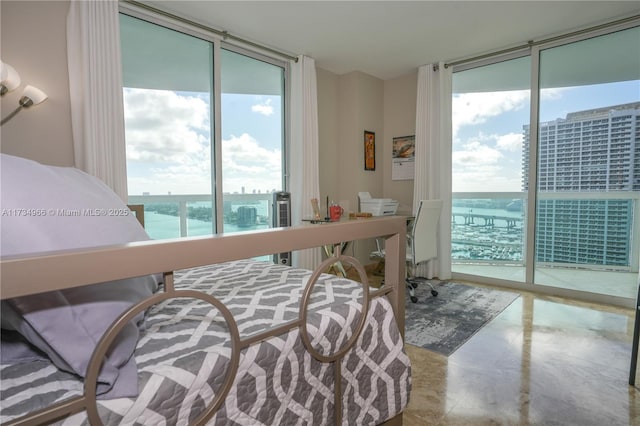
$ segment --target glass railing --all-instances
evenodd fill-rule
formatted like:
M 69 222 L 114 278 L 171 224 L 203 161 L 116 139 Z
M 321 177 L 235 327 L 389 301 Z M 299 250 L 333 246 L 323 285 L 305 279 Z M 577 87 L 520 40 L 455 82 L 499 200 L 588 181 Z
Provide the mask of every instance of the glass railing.
M 215 212 L 212 208 L 212 196 L 208 194 L 188 194 L 184 195 L 144 195 L 128 196 L 129 204 L 144 204 L 145 220 L 145 228 L 151 239 L 163 239 L 193 236 L 209 235 L 216 233 Z M 256 194 L 223 194 L 223 220 L 224 232 L 238 232 L 259 229 L 265 229 L 271 227 L 272 219 L 271 207 L 273 195 L 268 193 Z
M 542 192 L 538 194 L 536 253 L 534 270 L 530 271 L 526 264 L 526 193 L 454 193 L 452 203 L 452 271 L 455 277 L 492 283 L 498 280 L 522 284 L 529 281 L 526 271 L 533 272 L 531 284 L 558 288 L 582 294 L 589 293 L 588 300 L 602 300 L 610 303 L 612 299 L 600 299 L 600 295 L 632 302 L 636 299 L 640 248 L 640 194 L 636 192 Z
M 452 245 L 451 249 L 452 263 L 491 263 L 524 265 L 525 255 L 524 233 L 526 228 L 525 219 L 526 202 L 524 193 L 453 193 L 451 226 L 451 237 Z
M 601 269 L 617 269 L 637 273 L 639 252 L 638 230 L 640 226 L 640 193 L 622 192 L 543 192 L 538 194 L 536 257 L 537 266 L 559 266 Z M 451 255 L 453 265 L 467 263 L 524 266 L 526 255 L 525 233 L 526 229 L 526 193 L 522 192 L 504 193 L 453 193 L 451 238 L 452 242 Z

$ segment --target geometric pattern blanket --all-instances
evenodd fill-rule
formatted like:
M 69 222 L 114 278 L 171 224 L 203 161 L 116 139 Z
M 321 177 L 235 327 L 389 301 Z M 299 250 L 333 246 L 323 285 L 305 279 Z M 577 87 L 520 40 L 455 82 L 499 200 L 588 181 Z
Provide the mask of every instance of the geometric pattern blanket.
M 197 299 L 178 298 L 165 301 L 150 308 L 146 320 L 146 329 L 139 341 L 134 355 L 138 367 L 139 397 L 97 401 L 103 424 L 184 425 L 196 418 L 214 397 L 224 379 L 231 346 L 226 324 L 217 309 Z M 297 327 L 243 349 L 235 380 L 223 404 L 208 425 L 335 425 L 334 364 L 317 361 L 305 348 Z M 394 319 L 391 306 L 385 297 L 372 298 L 364 327 L 354 347 L 349 350 L 341 362 L 342 425 L 375 425 L 393 417 L 406 408 L 411 388 L 411 365 Z M 297 319 L 300 301 L 311 271 L 251 260 L 241 260 L 175 272 L 175 289 L 191 289 L 211 294 L 226 305 L 233 315 L 242 339 Z M 329 355 L 342 348 L 352 335 L 360 320 L 362 293 L 360 284 L 336 276 L 323 274 L 313 290 L 307 322 L 309 337 L 316 351 Z M 34 410 L 82 393 L 82 382 L 72 374 L 61 371 L 45 360 L 1 367 L 1 423 Z M 83 411 L 64 420 L 58 424 L 89 424 Z

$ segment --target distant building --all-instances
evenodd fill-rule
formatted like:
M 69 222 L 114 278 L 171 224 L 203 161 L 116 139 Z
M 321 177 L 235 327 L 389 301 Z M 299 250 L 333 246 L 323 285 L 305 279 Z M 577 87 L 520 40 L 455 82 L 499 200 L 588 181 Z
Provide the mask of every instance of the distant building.
M 241 206 L 237 208 L 238 218 L 237 225 L 240 227 L 251 227 L 257 225 L 257 210 L 255 207 L 247 206 Z
M 640 102 L 571 113 L 564 118 L 539 124 L 537 185 L 541 194 L 538 201 L 536 243 L 536 258 L 538 262 L 568 263 L 615 266 L 629 266 L 631 249 L 630 235 L 633 215 L 633 203 L 628 197 L 599 199 L 593 197 L 593 192 L 640 191 Z M 528 124 L 524 129 L 523 168 L 523 190 L 527 191 L 529 183 L 529 162 L 530 130 Z M 566 192 L 568 197 L 545 199 L 544 193 L 559 193 Z M 580 197 L 580 193 L 589 193 L 590 197 Z

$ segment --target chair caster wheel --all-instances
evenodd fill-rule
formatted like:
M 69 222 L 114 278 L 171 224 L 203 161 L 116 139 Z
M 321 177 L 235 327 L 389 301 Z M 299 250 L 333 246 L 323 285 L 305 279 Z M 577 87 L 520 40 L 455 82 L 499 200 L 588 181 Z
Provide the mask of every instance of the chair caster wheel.
M 433 297 L 436 297 L 438 294 L 439 293 L 435 290 L 432 290 L 431 293 Z
M 418 285 L 417 283 L 411 283 L 410 285 L 415 289 L 417 289 Z
M 418 302 L 418 298 L 415 296 L 411 296 L 410 298 L 413 303 L 417 303 Z

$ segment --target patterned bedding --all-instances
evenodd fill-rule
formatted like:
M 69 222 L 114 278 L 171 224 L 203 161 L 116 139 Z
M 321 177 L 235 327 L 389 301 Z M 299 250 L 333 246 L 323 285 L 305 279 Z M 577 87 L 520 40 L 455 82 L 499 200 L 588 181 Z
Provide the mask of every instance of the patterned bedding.
M 98 401 L 98 410 L 104 424 L 186 424 L 198 416 L 219 390 L 230 358 L 231 344 L 226 324 L 217 310 L 197 299 L 179 298 L 166 301 L 150 308 L 146 321 L 146 330 L 138 343 L 135 356 L 138 367 L 139 394 L 136 399 L 123 398 Z M 305 349 L 298 327 L 253 344 L 242 350 L 237 374 L 229 394 L 209 424 L 222 425 L 313 425 L 334 424 L 334 365 L 315 360 Z M 380 423 L 400 413 L 407 404 L 411 385 L 410 366 L 390 305 L 384 297 L 372 298 L 364 327 L 356 344 L 341 361 L 342 423 L 346 425 Z M 232 313 L 243 339 L 297 319 L 300 300 L 311 272 L 252 260 L 243 260 L 175 272 L 176 289 L 192 289 L 208 293 L 222 301 Z M 314 348 L 324 355 L 333 354 L 347 343 L 356 328 L 362 308 L 362 289 L 358 283 L 330 275 L 322 275 L 313 290 L 307 321 L 309 336 Z M 2 406 L 0 421 L 4 422 L 50 404 L 82 393 L 82 383 L 73 375 L 59 370 L 47 361 L 37 361 L 1 367 Z M 85 412 L 70 417 L 58 424 L 88 424 Z

